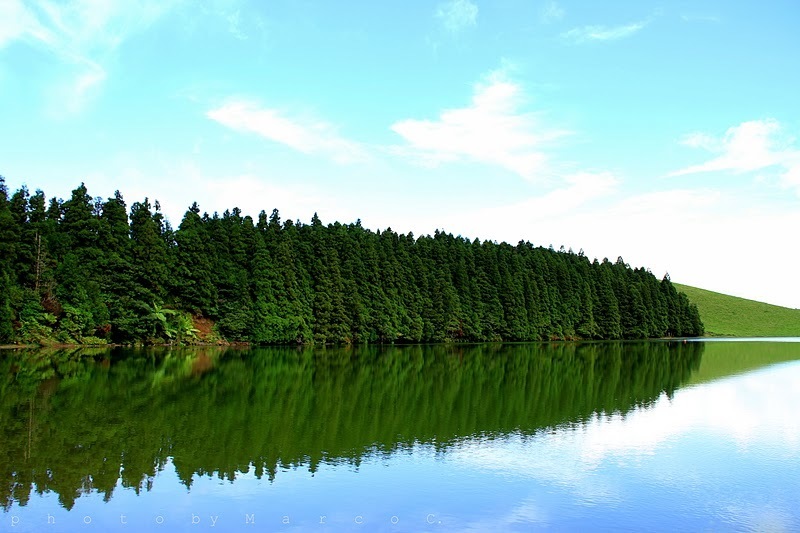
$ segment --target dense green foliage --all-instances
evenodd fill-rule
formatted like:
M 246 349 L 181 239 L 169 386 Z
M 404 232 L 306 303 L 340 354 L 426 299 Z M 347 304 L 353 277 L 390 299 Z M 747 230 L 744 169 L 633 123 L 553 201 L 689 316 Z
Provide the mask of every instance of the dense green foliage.
M 0 501 L 6 509 L 15 501 L 25 506 L 32 493 L 56 492 L 62 505 L 70 510 L 80 495 L 97 491 L 109 500 L 115 490 L 148 490 L 169 460 L 187 488 L 198 476 L 213 475 L 232 480 L 247 472 L 272 480 L 285 468 L 306 466 L 313 473 L 322 464 L 358 464 L 364 459 L 427 445 L 444 454 L 468 438 L 500 438 L 512 434 L 526 437 L 568 426 L 580 426 L 598 415 L 623 415 L 638 407 L 647 408 L 663 394 L 671 396 L 700 365 L 705 343 L 653 342 L 557 343 L 381 347 L 373 346 L 318 349 L 288 348 L 221 349 L 217 348 L 108 349 L 74 350 L 5 352 L 0 361 Z
M 215 322 L 218 334 L 229 340 L 268 344 L 303 343 L 415 342 L 638 338 L 699 335 L 704 332 L 697 309 L 666 278 L 660 281 L 644 268 L 631 269 L 624 261 L 590 261 L 585 255 L 533 246 L 528 241 L 517 244 L 472 241 L 437 231 L 433 236 L 416 237 L 387 230 L 373 232 L 356 223 L 323 225 L 315 214 L 310 224 L 281 220 L 278 211 L 260 213 L 257 221 L 235 209 L 210 216 L 193 204 L 175 231 L 148 198 L 128 208 L 119 192 L 109 200 L 92 199 L 83 184 L 66 200 L 46 200 L 41 190 L 32 195 L 24 187 L 10 196 L 0 180 L 0 341 L 40 342 L 45 339 L 86 343 L 182 340 L 193 336 L 192 317 L 204 317 Z
M 762 337 L 800 337 L 800 309 L 792 309 L 727 295 L 689 286 L 674 284 L 677 289 L 685 293 L 701 312 L 707 336 Z

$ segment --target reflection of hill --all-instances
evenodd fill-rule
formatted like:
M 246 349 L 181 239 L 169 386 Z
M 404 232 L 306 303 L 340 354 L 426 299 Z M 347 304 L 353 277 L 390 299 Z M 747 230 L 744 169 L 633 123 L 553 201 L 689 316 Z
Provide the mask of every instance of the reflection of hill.
M 733 375 L 740 374 L 766 366 L 800 359 L 800 342 L 777 342 L 743 341 L 730 342 L 724 341 L 709 341 L 704 343 L 706 347 L 703 353 L 702 361 L 697 371 L 692 374 L 688 384 L 698 384 Z
M 664 392 L 671 395 L 699 365 L 704 343 L 661 343 L 445 346 L 388 348 L 373 347 L 299 351 L 288 348 L 216 351 L 174 350 L 169 352 L 118 350 L 89 358 L 63 351 L 52 354 L 13 353 L 0 360 L 0 475 L 5 503 L 28 501 L 30 490 L 58 492 L 62 505 L 70 509 L 81 492 L 97 491 L 109 498 L 120 477 L 124 487 L 147 488 L 170 456 L 181 479 L 189 486 L 194 475 L 212 474 L 231 479 L 254 468 L 256 476 L 274 477 L 280 467 L 306 464 L 313 473 L 320 462 L 351 462 L 356 464 L 368 453 L 389 453 L 422 441 L 445 451 L 455 442 L 475 435 L 500 436 L 513 432 L 528 434 L 556 425 L 580 423 L 596 412 L 626 412 L 636 405 L 647 405 Z

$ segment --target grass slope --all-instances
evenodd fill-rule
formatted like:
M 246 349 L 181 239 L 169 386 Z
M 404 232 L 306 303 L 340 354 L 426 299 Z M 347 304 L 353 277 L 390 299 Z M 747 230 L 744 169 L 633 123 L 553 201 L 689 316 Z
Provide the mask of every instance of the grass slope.
M 697 305 L 707 336 L 766 337 L 777 337 L 800 336 L 800 309 L 792 309 L 727 295 L 679 284 L 674 284 L 678 290 L 684 292 L 692 302 Z

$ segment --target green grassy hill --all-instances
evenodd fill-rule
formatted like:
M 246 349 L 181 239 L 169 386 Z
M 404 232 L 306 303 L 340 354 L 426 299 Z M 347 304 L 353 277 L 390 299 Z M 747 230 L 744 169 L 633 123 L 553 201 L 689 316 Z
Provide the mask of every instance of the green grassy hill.
M 800 309 L 791 309 L 718 293 L 675 283 L 675 287 L 686 294 L 691 301 L 697 305 L 707 336 L 770 337 L 800 336 Z

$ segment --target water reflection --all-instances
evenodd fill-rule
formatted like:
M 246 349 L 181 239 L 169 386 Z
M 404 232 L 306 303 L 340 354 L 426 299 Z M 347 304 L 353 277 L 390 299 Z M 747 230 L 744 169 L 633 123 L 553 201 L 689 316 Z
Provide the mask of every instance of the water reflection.
M 592 427 L 598 416 L 625 417 L 672 395 L 699 368 L 704 343 L 656 343 L 452 346 L 385 348 L 372 347 L 318 350 L 277 349 L 109 350 L 4 353 L 0 362 L 0 479 L 4 507 L 26 504 L 34 492 L 55 492 L 64 509 L 71 509 L 82 494 L 99 493 L 108 502 L 119 486 L 139 492 L 151 490 L 165 466 L 171 468 L 188 489 L 202 475 L 230 481 L 245 475 L 272 481 L 286 468 L 301 467 L 315 475 L 321 464 L 349 464 L 358 469 L 365 457 L 409 453 L 423 445 L 440 454 L 456 454 L 476 442 L 547 435 L 565 427 Z
M 486 478 L 499 477 L 512 478 L 529 493 L 527 498 L 516 498 L 516 504 L 490 518 L 498 530 L 513 530 L 525 515 L 527 524 L 572 529 L 616 529 L 623 523 L 624 529 L 654 531 L 689 530 L 797 531 L 800 527 L 800 440 L 800 362 L 794 361 L 680 390 L 671 399 L 664 395 L 647 408 L 636 407 L 625 415 L 597 415 L 579 427 L 549 435 L 513 436 L 490 447 L 477 440 L 450 452 L 449 460 L 460 469 L 478 471 Z M 489 522 L 481 517 L 464 525 L 464 529 L 486 530 Z M 556 501 L 547 501 L 548 487 L 558 487 Z M 796 345 L 793 352 L 796 360 L 800 354 Z

